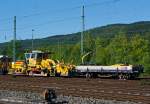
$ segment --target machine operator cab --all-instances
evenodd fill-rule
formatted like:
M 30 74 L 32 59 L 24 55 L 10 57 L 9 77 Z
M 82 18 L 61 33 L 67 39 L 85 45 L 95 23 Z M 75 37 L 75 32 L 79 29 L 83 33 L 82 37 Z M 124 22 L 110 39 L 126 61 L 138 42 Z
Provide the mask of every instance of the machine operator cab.
M 43 56 L 43 52 L 39 51 L 33 51 L 30 53 L 25 53 L 25 60 L 26 64 L 30 66 L 34 66 L 40 63 L 43 57 L 41 56 Z
M 25 61 L 27 65 L 33 67 L 37 65 L 40 65 L 42 60 L 44 59 L 48 59 L 48 58 L 51 53 L 49 52 L 35 51 L 31 51 L 33 52 L 25 53 Z
M 49 52 L 35 51 L 31 51 L 33 52 L 25 53 L 25 62 L 27 67 L 27 71 L 29 75 L 38 74 L 40 74 L 45 76 L 45 75 L 50 73 L 47 72 L 51 72 L 52 68 L 51 64 L 55 65 L 54 64 L 54 61 L 50 59 L 49 60 L 49 56 L 51 53 Z

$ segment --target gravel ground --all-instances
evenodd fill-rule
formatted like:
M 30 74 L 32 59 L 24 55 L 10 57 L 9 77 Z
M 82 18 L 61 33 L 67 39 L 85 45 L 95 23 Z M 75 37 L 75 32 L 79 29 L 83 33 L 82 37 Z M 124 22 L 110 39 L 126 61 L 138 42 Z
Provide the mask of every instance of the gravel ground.
M 89 98 L 75 97 L 71 96 L 67 96 L 59 95 L 57 98 L 57 103 L 59 101 L 60 102 L 65 101 L 67 102 L 63 104 L 140 104 L 142 103 L 137 103 L 126 101 L 125 102 L 121 101 L 109 100 L 99 99 Z
M 58 96 L 57 100 L 57 104 L 106 104 L 135 104 L 131 102 L 134 102 L 142 104 L 150 104 L 150 87 L 149 83 L 150 81 L 149 79 L 145 80 L 146 79 L 138 80 L 123 80 L 103 79 L 98 79 L 100 78 L 93 79 L 89 79 L 89 80 L 82 78 L 64 78 L 44 77 L 36 77 L 16 76 L 17 77 L 5 75 L 7 76 L 1 76 L 0 74 L 0 91 L 3 90 L 15 91 L 26 92 L 31 91 L 26 95 L 18 95 L 19 93 L 12 92 L 8 94 L 9 96 L 8 97 L 15 99 L 14 96 L 16 93 L 16 99 L 18 96 L 22 96 L 24 98 L 29 98 L 29 95 L 32 95 L 33 98 L 36 98 L 37 101 L 39 97 L 39 94 L 38 96 L 34 93 L 39 93 L 43 92 L 44 89 L 51 89 L 55 90 L 56 94 L 59 95 L 64 95 L 64 97 Z M 7 93 L 2 92 L 0 95 L 3 95 L 5 99 L 2 100 L 7 100 L 7 94 Z M 20 100 L 19 98 L 18 101 Z
M 127 101 L 123 102 L 124 101 L 107 100 L 101 99 L 88 98 L 78 97 L 68 96 L 58 95 L 56 99 L 53 99 L 51 103 L 46 101 L 45 100 L 41 94 L 39 93 L 30 92 L 18 91 L 14 91 L 0 90 L 0 102 L 1 102 L 0 104 L 23 104 L 21 103 L 26 104 L 139 104 L 141 103 L 136 103 Z

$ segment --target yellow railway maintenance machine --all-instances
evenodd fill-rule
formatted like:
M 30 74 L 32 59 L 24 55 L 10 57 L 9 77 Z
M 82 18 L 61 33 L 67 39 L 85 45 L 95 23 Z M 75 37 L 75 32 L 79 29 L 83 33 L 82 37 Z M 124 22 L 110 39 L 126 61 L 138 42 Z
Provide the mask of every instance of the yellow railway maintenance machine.
M 25 64 L 27 70 L 26 71 L 28 75 L 37 75 L 48 76 L 52 75 L 51 76 L 55 75 L 54 67 L 55 69 L 55 64 L 54 60 L 49 59 L 48 56 L 52 53 L 47 52 L 37 51 L 33 51 L 30 53 L 25 53 L 25 62 L 26 66 Z
M 69 76 L 70 73 L 68 72 L 72 72 L 70 71 L 74 69 L 73 68 L 71 65 L 65 65 L 65 64 L 58 61 L 55 61 L 51 59 L 49 59 L 49 55 L 53 53 L 47 52 L 37 51 L 33 51 L 31 52 L 25 53 L 25 60 L 23 61 L 16 61 L 16 62 L 12 64 L 13 73 L 16 74 L 20 74 L 20 73 L 28 75 L 37 76 Z

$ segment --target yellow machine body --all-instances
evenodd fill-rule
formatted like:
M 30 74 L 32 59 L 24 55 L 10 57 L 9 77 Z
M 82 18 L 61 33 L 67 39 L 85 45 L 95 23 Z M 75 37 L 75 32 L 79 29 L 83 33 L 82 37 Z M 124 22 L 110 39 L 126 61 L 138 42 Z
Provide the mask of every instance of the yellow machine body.
M 24 72 L 29 75 L 30 74 L 36 73 L 37 74 L 44 74 L 42 75 L 47 76 L 49 74 L 51 76 L 55 76 L 56 74 L 60 74 L 60 76 L 68 76 L 69 71 L 73 68 L 69 66 L 71 65 L 65 65 L 65 64 L 60 62 L 56 62 L 48 57 L 50 53 L 48 53 L 40 51 L 31 51 L 33 52 L 25 53 L 25 61 L 17 61 L 14 63 L 12 63 L 12 69 L 14 69 L 14 72 L 18 73 L 16 72 L 24 73 Z

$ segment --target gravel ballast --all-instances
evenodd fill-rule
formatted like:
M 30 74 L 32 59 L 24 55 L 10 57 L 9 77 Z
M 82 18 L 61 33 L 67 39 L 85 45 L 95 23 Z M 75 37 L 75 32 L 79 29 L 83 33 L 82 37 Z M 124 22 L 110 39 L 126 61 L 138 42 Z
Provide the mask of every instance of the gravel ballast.
M 138 103 L 126 101 L 122 101 L 108 100 L 101 99 L 87 98 L 79 97 L 69 96 L 57 95 L 57 98 L 50 101 L 51 102 L 46 101 L 44 95 L 43 97 L 43 93 L 30 92 L 26 91 L 12 91 L 4 90 L 0 90 L 0 102 L 2 102 L 2 104 L 7 104 L 7 103 L 11 104 L 15 103 L 13 104 L 22 104 L 20 103 L 29 104 L 141 104 L 140 102 Z

